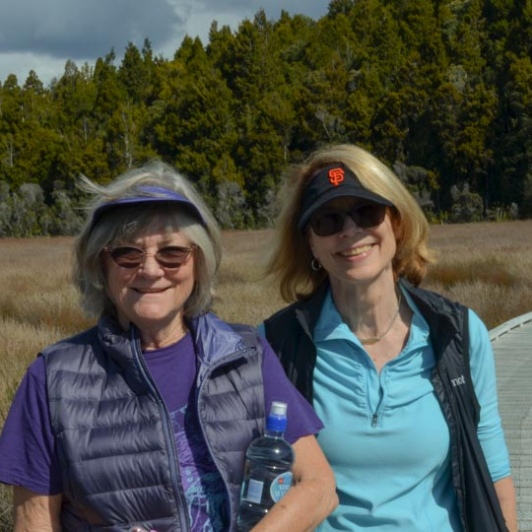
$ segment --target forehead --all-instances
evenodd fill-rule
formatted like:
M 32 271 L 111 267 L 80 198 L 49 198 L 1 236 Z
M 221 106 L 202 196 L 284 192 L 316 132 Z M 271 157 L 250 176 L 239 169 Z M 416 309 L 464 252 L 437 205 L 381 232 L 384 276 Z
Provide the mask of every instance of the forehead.
M 169 235 L 183 229 L 187 224 L 180 213 L 163 211 L 158 213 L 142 210 L 137 214 L 124 210 L 122 212 L 116 213 L 114 217 L 109 219 L 106 224 L 109 228 L 111 233 L 110 238 L 111 243 L 116 244 L 124 242 L 130 242 L 154 234 Z
M 187 244 L 189 240 L 182 230 L 181 230 L 164 220 L 158 219 L 154 219 L 149 224 L 144 227 L 140 228 L 130 236 L 129 241 L 138 244 L 158 243 L 161 244 L 178 244 L 180 245 Z

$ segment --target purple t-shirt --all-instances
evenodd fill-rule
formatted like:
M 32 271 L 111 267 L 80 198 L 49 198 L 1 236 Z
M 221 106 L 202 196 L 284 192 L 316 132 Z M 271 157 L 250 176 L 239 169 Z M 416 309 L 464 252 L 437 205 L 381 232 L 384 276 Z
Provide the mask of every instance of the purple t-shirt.
M 174 429 L 183 489 L 187 500 L 189 515 L 193 530 L 211 531 L 224 529 L 227 516 L 227 501 L 222 479 L 213 462 L 203 438 L 193 401 L 196 376 L 196 358 L 191 335 L 187 334 L 182 340 L 170 346 L 144 353 L 146 364 L 166 404 Z M 19 485 L 39 494 L 50 495 L 62 493 L 61 473 L 55 450 L 55 443 L 49 420 L 44 359 L 39 356 L 29 367 L 17 391 L 0 437 L 0 482 L 12 485 Z M 277 358 L 267 343 L 261 339 L 264 350 L 263 367 L 263 378 L 266 410 L 270 407 L 272 401 L 285 401 L 288 405 L 288 424 L 285 437 L 291 444 L 304 436 L 318 433 L 323 426 L 309 404 L 289 382 Z

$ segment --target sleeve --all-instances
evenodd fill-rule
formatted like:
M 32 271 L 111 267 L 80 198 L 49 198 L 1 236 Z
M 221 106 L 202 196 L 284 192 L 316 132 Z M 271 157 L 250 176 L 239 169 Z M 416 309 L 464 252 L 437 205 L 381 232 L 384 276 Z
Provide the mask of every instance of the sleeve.
M 498 407 L 498 402 L 494 354 L 487 329 L 476 313 L 469 309 L 470 360 L 471 373 L 476 395 L 481 406 L 479 426 L 477 430 L 479 439 L 486 459 L 491 476 L 494 482 L 510 475 L 510 461 Z
M 62 492 L 61 474 L 55 450 L 55 443 L 50 424 L 49 412 L 46 389 L 44 360 L 40 355 L 29 367 L 20 384 L 8 413 L 0 438 L 0 482 L 7 484 L 20 486 L 42 495 L 55 495 Z
M 285 436 L 287 441 L 292 444 L 300 438 L 304 436 L 317 434 L 323 427 L 322 422 L 315 413 L 312 407 L 290 382 L 283 369 L 277 357 L 265 339 L 260 339 L 264 351 L 263 364 L 263 374 L 265 405 L 266 410 L 269 411 L 272 401 L 282 401 L 287 403 L 287 417 L 288 421 Z

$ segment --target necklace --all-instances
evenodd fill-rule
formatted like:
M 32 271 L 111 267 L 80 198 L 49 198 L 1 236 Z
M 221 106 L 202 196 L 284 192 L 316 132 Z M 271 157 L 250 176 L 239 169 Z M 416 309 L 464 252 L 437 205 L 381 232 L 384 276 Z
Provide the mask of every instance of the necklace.
M 372 345 L 376 343 L 382 339 L 391 329 L 397 318 L 400 312 L 401 307 L 402 295 L 401 291 L 399 291 L 398 303 L 398 307 L 396 312 L 392 318 L 386 330 L 381 334 L 377 336 L 374 336 L 362 339 L 363 338 L 358 338 L 362 345 Z

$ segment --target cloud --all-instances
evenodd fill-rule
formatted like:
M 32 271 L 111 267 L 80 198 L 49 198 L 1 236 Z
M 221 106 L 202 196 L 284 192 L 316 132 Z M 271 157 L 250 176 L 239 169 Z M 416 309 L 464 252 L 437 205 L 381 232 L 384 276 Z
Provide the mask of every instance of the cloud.
M 81 65 L 86 62 L 91 63 L 113 50 L 119 58 L 130 41 L 140 48 L 146 38 L 150 39 L 154 52 L 170 58 L 179 47 L 185 35 L 198 36 L 206 43 L 210 26 L 215 19 L 220 27 L 228 24 L 234 31 L 243 19 L 251 19 L 263 5 L 268 18 L 277 19 L 283 9 L 293 15 L 299 13 L 318 19 L 326 13 L 328 0 L 201 0 L 2 0 L 2 12 L 0 18 L 0 83 L 11 73 L 16 74 L 20 84 L 24 81 L 30 70 L 34 70 L 44 83 L 48 83 L 53 77 L 62 75 L 65 63 L 70 59 Z
M 173 25 L 180 23 L 179 15 L 166 0 L 89 0 L 56 0 L 44 2 L 40 0 L 7 0 L 7 5 L 3 5 L 0 23 L 0 53 L 22 53 L 27 52 L 44 54 L 54 57 L 68 57 L 73 59 L 99 56 L 107 52 L 117 43 L 135 42 L 149 35 L 155 46 L 165 42 L 172 34 Z
M 283 9 L 293 15 L 296 14 L 304 14 L 312 18 L 318 18 L 322 16 L 326 13 L 329 0 L 226 0 L 210 0 L 197 3 L 200 10 L 221 13 L 230 13 L 234 14 L 243 13 L 247 13 L 239 19 L 252 17 L 261 8 L 265 10 L 267 17 L 277 19 Z

